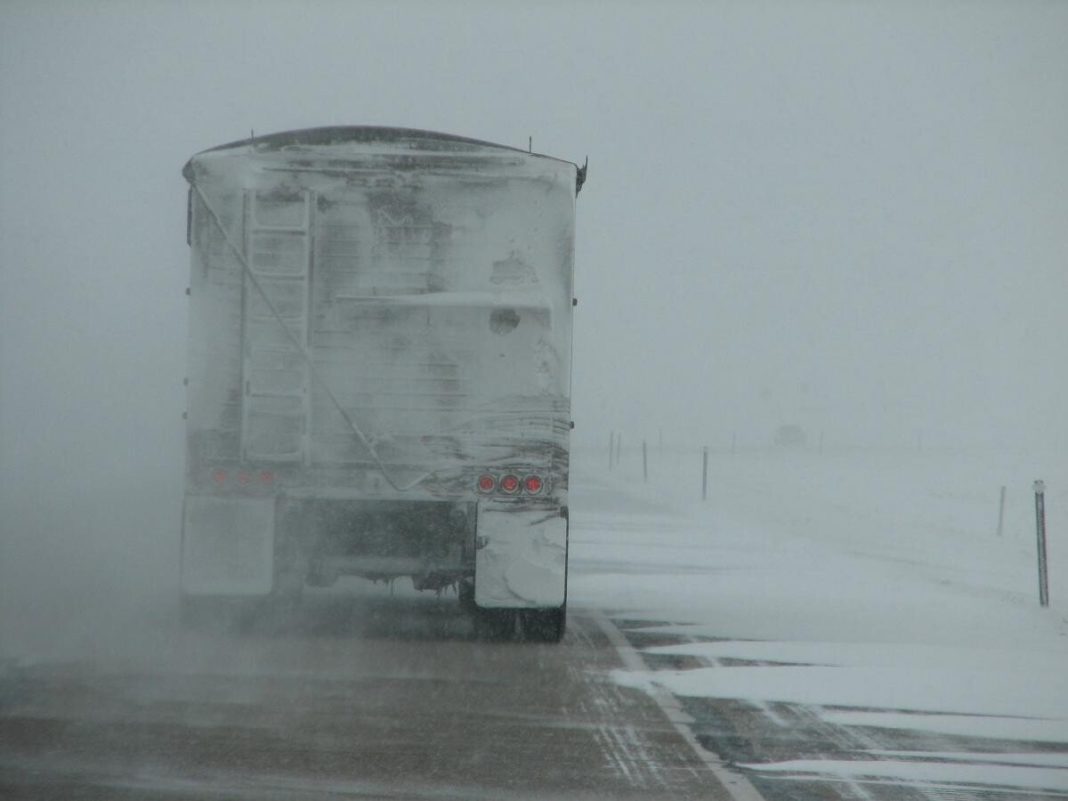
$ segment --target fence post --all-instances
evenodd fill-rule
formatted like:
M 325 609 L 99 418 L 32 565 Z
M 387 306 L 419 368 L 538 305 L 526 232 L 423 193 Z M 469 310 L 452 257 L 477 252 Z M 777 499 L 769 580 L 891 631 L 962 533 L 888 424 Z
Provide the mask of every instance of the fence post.
M 1049 607 L 1046 543 L 1044 496 L 1045 486 L 1043 480 L 1036 480 L 1034 483 L 1038 556 L 1039 584 L 1039 600 L 1042 607 Z
M 707 486 L 708 464 L 708 446 L 704 446 L 703 451 L 702 485 L 702 499 L 703 501 L 707 499 Z

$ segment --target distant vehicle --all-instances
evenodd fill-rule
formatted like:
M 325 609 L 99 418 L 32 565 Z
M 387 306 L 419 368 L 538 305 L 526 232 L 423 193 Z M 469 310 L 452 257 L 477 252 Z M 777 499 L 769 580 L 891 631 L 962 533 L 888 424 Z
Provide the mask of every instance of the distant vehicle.
M 182 171 L 189 184 L 188 239 L 191 249 L 186 483 L 182 533 L 181 585 L 185 607 L 225 598 L 294 602 L 306 585 L 327 586 L 344 574 L 388 581 L 408 575 L 418 590 L 455 591 L 485 633 L 558 641 L 565 629 L 568 534 L 568 483 L 575 201 L 586 171 L 573 163 L 496 144 L 441 133 L 380 127 L 334 127 L 284 132 L 226 144 L 194 155 Z

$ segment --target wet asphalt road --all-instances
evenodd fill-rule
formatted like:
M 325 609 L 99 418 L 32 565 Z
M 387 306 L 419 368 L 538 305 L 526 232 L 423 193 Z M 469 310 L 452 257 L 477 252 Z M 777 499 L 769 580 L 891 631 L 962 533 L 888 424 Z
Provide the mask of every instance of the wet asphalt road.
M 299 613 L 286 618 L 188 630 L 175 623 L 137 657 L 97 655 L 87 660 L 7 664 L 0 672 L 0 798 L 11 799 L 599 799 L 723 799 L 729 796 L 652 700 L 638 691 L 616 687 L 606 674 L 620 665 L 618 653 L 594 619 L 574 612 L 563 644 L 480 642 L 453 599 L 362 598 L 328 595 L 310 599 Z

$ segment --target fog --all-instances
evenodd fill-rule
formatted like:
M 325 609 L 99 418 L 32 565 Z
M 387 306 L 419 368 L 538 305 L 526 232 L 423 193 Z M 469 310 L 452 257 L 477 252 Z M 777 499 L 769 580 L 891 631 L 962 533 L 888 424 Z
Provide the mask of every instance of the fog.
M 441 130 L 591 163 L 579 204 L 573 408 L 578 444 L 603 446 L 610 430 L 682 444 L 765 446 L 782 424 L 797 424 L 830 446 L 979 447 L 1046 450 L 1068 446 L 1064 371 L 1068 180 L 1068 6 L 1051 3 L 823 3 L 601 4 L 254 3 L 5 3 L 0 11 L 0 476 L 6 573 L 44 580 L 12 555 L 49 564 L 56 543 L 72 543 L 114 569 L 117 582 L 139 573 L 140 554 L 161 565 L 176 555 L 182 474 L 187 270 L 183 163 L 194 152 L 250 134 L 333 124 L 379 124 Z
M 835 643 L 884 636 L 900 670 L 863 684 L 881 690 L 890 675 L 925 719 L 947 709 L 925 670 L 948 639 L 959 648 L 945 684 L 968 689 L 966 731 L 1006 686 L 1035 696 L 1034 707 L 993 711 L 1025 732 L 1004 753 L 1031 750 L 1035 726 L 1063 730 L 1063 670 L 1018 671 L 1027 647 L 1062 665 L 1068 511 L 1068 314 L 1068 4 L 1051 2 L 405 2 L 177 2 L 3 0 L 0 4 L 0 703 L 0 785 L 50 797 L 271 797 L 397 794 L 401 782 L 427 782 L 427 797 L 564 797 L 579 786 L 608 797 L 658 798 L 633 777 L 700 782 L 704 774 L 682 769 L 661 715 L 638 714 L 606 678 L 626 653 L 607 613 L 704 624 L 722 648 L 758 648 L 760 639 Z M 482 642 L 454 598 L 364 583 L 309 591 L 293 627 L 240 637 L 178 625 L 187 363 L 186 162 L 194 153 L 256 134 L 332 125 L 384 125 L 448 132 L 590 164 L 576 211 L 570 632 L 562 645 L 522 647 Z M 1054 610 L 1039 610 L 1034 598 L 1032 479 L 1048 479 Z M 837 674 L 812 703 L 877 708 L 875 695 L 841 701 Z M 782 426 L 798 428 L 808 442 L 792 450 L 773 446 Z M 635 444 L 658 444 L 648 485 Z M 609 433 L 622 434 L 625 452 L 607 474 Z M 781 759 L 784 727 L 776 718 L 770 758 Z M 926 748 L 904 738 L 872 754 Z M 1004 649 L 999 674 L 979 647 Z M 738 697 L 783 701 L 747 685 Z M 698 501 L 698 478 L 711 477 L 708 503 Z M 702 477 L 700 447 L 713 449 Z M 993 786 L 1009 785 L 998 762 Z

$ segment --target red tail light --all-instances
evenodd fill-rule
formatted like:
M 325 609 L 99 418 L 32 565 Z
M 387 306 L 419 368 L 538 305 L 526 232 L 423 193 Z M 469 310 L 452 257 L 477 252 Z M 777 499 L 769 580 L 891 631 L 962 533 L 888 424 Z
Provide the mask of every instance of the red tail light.
M 478 488 L 480 492 L 489 493 L 493 491 L 496 486 L 496 482 L 493 476 L 486 474 L 482 474 L 478 480 Z
M 500 482 L 500 488 L 502 492 L 509 494 L 514 494 L 519 490 L 520 484 L 519 478 L 510 474 L 503 477 Z
M 525 478 L 524 483 L 524 487 L 527 493 L 534 494 L 540 493 L 544 485 L 542 480 L 539 476 L 531 475 Z

